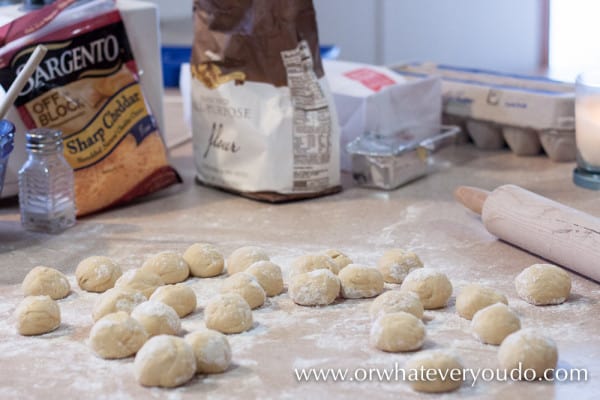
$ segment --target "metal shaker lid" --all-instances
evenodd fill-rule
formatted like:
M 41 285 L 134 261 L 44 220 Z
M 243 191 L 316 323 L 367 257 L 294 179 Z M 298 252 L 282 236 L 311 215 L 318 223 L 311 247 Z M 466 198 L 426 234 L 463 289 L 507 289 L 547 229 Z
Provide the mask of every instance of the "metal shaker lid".
M 40 128 L 36 129 L 32 129 L 26 133 L 26 149 L 39 152 L 52 151 L 62 147 L 62 132 L 59 130 L 44 128 Z

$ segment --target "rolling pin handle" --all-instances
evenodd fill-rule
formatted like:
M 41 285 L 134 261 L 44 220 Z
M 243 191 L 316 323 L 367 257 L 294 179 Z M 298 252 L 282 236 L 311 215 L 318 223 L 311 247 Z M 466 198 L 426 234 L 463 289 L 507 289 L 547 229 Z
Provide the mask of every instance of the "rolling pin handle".
M 490 192 L 485 190 L 473 187 L 467 186 L 461 186 L 456 188 L 454 192 L 454 196 L 456 200 L 470 210 L 480 215 L 481 215 L 483 206 Z

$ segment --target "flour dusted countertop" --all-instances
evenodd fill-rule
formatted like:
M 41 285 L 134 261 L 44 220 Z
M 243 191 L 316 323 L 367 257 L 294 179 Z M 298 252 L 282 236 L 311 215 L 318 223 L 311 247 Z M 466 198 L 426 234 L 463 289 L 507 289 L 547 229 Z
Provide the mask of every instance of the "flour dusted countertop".
M 184 178 L 184 184 L 167 194 L 79 220 L 76 226 L 57 236 L 23 232 L 20 225 L 16 200 L 0 202 L 0 399 L 92 399 L 307 398 L 470 398 L 587 399 L 600 394 L 600 285 L 573 274 L 572 295 L 564 305 L 535 307 L 517 298 L 513 278 L 524 268 L 541 259 L 493 238 L 484 228 L 478 218 L 453 201 L 452 192 L 456 186 L 464 184 L 489 189 L 511 182 L 594 215 L 600 215 L 600 193 L 577 188 L 571 182 L 572 164 L 554 163 L 544 157 L 522 158 L 508 152 L 481 152 L 469 144 L 456 148 L 452 157 L 455 165 L 390 193 L 354 187 L 347 176 L 343 193 L 319 199 L 276 205 L 255 202 L 195 184 L 191 143 L 172 149 L 173 163 Z M 424 349 L 449 349 L 458 354 L 467 368 L 497 368 L 496 347 L 481 344 L 470 334 L 469 321 L 457 316 L 453 300 L 460 289 L 470 281 L 489 285 L 505 293 L 525 328 L 538 328 L 558 342 L 560 368 L 587 368 L 588 382 L 554 383 L 488 382 L 467 380 L 458 392 L 427 396 L 413 392 L 405 382 L 301 382 L 296 379 L 295 368 L 340 368 L 352 372 L 362 369 L 394 370 L 412 355 L 384 353 L 369 346 L 370 300 L 343 300 L 322 308 L 295 306 L 286 293 L 268 300 L 264 306 L 253 311 L 255 326 L 248 332 L 230 336 L 234 365 L 225 374 L 195 377 L 188 385 L 175 389 L 143 388 L 133 378 L 132 358 L 109 361 L 96 357 L 86 341 L 93 323 L 91 312 L 97 294 L 80 291 L 73 274 L 79 261 L 94 254 L 111 257 L 126 270 L 139 267 L 149 255 L 165 250 L 183 251 L 194 242 L 212 242 L 226 255 L 241 246 L 250 245 L 265 247 L 274 262 L 283 267 L 286 286 L 290 262 L 301 254 L 335 248 L 348 254 L 355 262 L 373 266 L 387 248 L 400 247 L 415 251 L 427 267 L 446 272 L 455 288 L 448 308 L 425 312 L 426 339 Z M 19 285 L 28 271 L 39 263 L 56 268 L 67 274 L 74 291 L 60 302 L 63 323 L 57 331 L 38 337 L 21 337 L 16 332 L 13 312 L 23 296 Z M 181 320 L 184 331 L 193 331 L 203 326 L 203 309 L 210 297 L 218 292 L 224 276 L 204 279 L 194 278 L 186 281 L 196 293 L 199 306 L 196 312 Z

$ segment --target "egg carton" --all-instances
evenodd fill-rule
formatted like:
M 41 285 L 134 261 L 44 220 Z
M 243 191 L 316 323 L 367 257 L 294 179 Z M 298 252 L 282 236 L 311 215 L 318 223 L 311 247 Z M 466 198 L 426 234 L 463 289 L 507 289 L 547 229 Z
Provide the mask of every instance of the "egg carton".
M 412 63 L 392 67 L 401 74 L 424 76 L 439 76 L 442 80 L 443 114 L 443 123 L 461 126 L 463 130 L 479 149 L 494 150 L 501 149 L 508 145 L 511 151 L 520 156 L 536 155 L 544 152 L 551 160 L 559 162 L 576 160 L 575 133 L 575 97 L 573 84 L 555 81 L 539 77 L 513 75 L 481 70 L 462 68 L 426 63 Z
M 488 121 L 472 119 L 444 114 L 442 120 L 445 125 L 456 125 L 461 127 L 462 136 L 461 141 L 465 142 L 471 140 L 477 148 L 484 150 L 499 150 L 507 147 L 515 154 L 519 156 L 535 156 L 544 153 L 552 160 L 556 162 L 568 162 L 576 160 L 575 130 L 546 129 L 542 130 L 500 124 Z

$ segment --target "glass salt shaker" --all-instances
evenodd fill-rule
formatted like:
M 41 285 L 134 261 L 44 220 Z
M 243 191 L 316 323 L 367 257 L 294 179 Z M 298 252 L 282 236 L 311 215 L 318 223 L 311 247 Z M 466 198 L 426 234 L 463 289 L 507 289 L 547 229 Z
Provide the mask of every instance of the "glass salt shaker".
M 59 232 L 74 225 L 76 220 L 76 211 L 74 197 L 74 173 L 63 154 L 63 143 L 61 131 L 44 128 L 30 130 L 26 135 L 26 147 L 28 154 L 28 158 L 19 172 L 19 199 L 22 225 L 26 230 L 54 233 Z

